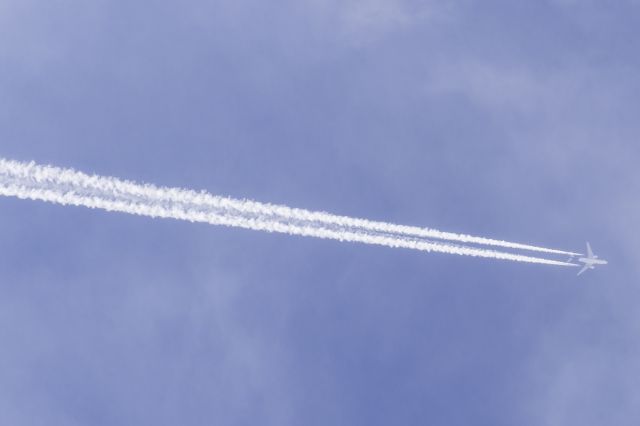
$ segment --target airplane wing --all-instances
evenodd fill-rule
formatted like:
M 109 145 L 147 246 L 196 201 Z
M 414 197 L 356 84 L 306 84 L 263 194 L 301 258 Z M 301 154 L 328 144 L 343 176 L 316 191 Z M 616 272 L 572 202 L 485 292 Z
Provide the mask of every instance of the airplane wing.
M 586 243 L 587 247 L 587 254 L 589 258 L 593 258 L 594 256 L 594 254 L 592 250 L 589 242 Z
M 590 268 L 589 265 L 585 265 L 578 273 L 577 276 L 581 275 L 583 273 L 588 269 Z

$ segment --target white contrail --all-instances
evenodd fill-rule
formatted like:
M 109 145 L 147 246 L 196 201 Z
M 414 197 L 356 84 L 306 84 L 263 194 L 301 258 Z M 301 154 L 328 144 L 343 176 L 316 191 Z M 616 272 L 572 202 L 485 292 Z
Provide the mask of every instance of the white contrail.
M 14 162 L 0 159 L 0 195 L 46 201 L 66 205 L 75 205 L 153 217 L 161 217 L 257 230 L 348 241 L 419 250 L 552 265 L 573 266 L 569 263 L 477 248 L 456 246 L 412 239 L 401 235 L 375 235 L 356 228 L 329 228 L 327 222 L 313 221 L 306 218 L 297 220 L 269 211 L 263 211 L 266 205 L 260 205 L 260 209 L 246 210 L 236 209 L 237 204 L 243 201 L 228 199 L 207 194 L 173 188 L 162 188 L 149 185 L 141 185 L 112 178 L 86 175 L 72 170 Z M 204 197 L 208 202 L 199 202 L 199 197 Z M 186 192 L 189 196 L 181 197 Z
M 31 188 L 26 186 L 8 184 L 0 179 L 0 195 L 13 196 L 24 199 L 40 200 L 65 205 L 71 205 L 88 207 L 152 217 L 168 218 L 213 224 L 231 226 L 249 229 L 283 233 L 353 242 L 359 242 L 394 247 L 480 257 L 563 266 L 572 266 L 572 264 L 545 259 L 468 247 L 449 246 L 445 244 L 366 234 L 340 230 L 294 225 L 273 221 L 235 216 L 230 216 L 224 213 L 205 212 L 183 209 L 178 202 L 170 207 L 158 205 L 139 204 L 128 201 L 114 200 L 88 195 L 82 195 L 69 191 L 58 191 L 54 189 Z
M 150 185 L 141 185 L 129 181 L 108 177 L 91 176 L 74 170 L 13 161 L 0 159 L 0 167 L 16 176 L 29 177 L 38 182 L 44 182 L 54 179 L 60 184 L 71 185 L 91 190 L 108 191 L 117 191 L 118 193 L 160 201 L 168 201 L 185 203 L 222 209 L 233 210 L 238 213 L 265 216 L 275 216 L 297 220 L 336 226 L 380 233 L 408 235 L 412 237 L 433 239 L 523 250 L 575 256 L 579 253 L 541 247 L 455 233 L 438 231 L 433 229 L 402 225 L 336 215 L 323 212 L 318 212 L 246 200 L 239 200 L 217 196 L 204 192 L 175 188 L 160 188 Z

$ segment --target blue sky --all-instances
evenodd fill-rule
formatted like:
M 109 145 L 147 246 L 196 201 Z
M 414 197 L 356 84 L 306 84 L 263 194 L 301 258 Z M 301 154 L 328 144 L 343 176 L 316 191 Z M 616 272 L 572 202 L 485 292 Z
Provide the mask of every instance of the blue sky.
M 572 270 L 392 249 L 145 218 L 10 199 L 0 199 L 0 423 L 28 425 L 253 424 L 632 425 L 640 418 L 639 276 L 640 110 L 639 1 L 404 1 L 400 0 L 142 1 L 3 0 L 0 4 L 0 156 L 161 184 L 209 190 L 213 193 L 579 251 L 587 238 L 610 265 L 577 278 Z

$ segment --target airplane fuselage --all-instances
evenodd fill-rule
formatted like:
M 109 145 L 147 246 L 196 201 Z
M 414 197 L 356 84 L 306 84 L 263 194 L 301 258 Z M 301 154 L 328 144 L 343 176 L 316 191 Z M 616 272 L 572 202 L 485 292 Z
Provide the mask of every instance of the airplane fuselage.
M 609 263 L 605 260 L 603 260 L 595 258 L 579 258 L 578 260 L 582 263 L 586 265 L 592 266 L 593 265 L 605 265 Z
M 597 255 L 594 254 L 588 241 L 586 245 L 587 247 L 587 257 L 581 257 L 577 260 L 584 265 L 577 275 L 580 275 L 587 270 L 595 269 L 595 265 L 605 265 L 609 263 L 605 260 L 599 259 Z

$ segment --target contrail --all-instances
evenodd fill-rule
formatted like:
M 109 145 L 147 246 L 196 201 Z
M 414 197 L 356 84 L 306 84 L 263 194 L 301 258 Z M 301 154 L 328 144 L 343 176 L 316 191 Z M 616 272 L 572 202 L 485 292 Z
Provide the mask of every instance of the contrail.
M 71 205 L 115 211 L 150 217 L 169 218 L 194 222 L 202 222 L 217 225 L 224 225 L 263 231 L 287 233 L 293 235 L 309 236 L 353 242 L 359 242 L 394 247 L 480 257 L 564 266 L 572 266 L 572 264 L 550 260 L 474 248 L 450 246 L 440 243 L 400 239 L 392 237 L 372 235 L 340 230 L 336 231 L 328 229 L 294 225 L 273 221 L 233 216 L 224 213 L 206 212 L 194 210 L 186 210 L 178 203 L 170 207 L 133 203 L 128 200 L 106 199 L 97 196 L 87 195 L 80 195 L 73 192 L 64 190 L 32 188 L 21 185 L 7 184 L 4 180 L 0 180 L 0 195 L 36 200 L 46 201 L 63 205 Z
M 379 233 L 400 234 L 414 237 L 475 244 L 505 248 L 574 256 L 581 255 L 578 253 L 541 247 L 437 230 L 412 226 L 400 225 L 301 209 L 246 200 L 239 200 L 217 196 L 204 192 L 175 188 L 160 188 L 150 185 L 142 185 L 114 178 L 93 176 L 70 169 L 66 169 L 0 159 L 1 167 L 17 176 L 29 177 L 41 183 L 54 178 L 59 184 L 72 185 L 90 190 L 115 191 L 154 200 L 180 202 L 231 210 L 244 214 L 271 216 L 318 223 Z
M 142 185 L 110 177 L 90 176 L 73 170 L 0 159 L 0 195 L 46 201 L 66 205 L 75 205 L 153 217 L 161 217 L 272 232 L 364 243 L 426 251 L 562 266 L 575 266 L 569 263 L 484 249 L 431 242 L 393 233 L 388 228 L 384 229 L 389 235 L 371 233 L 383 230 L 359 226 L 361 220 L 254 202 L 219 197 L 206 193 L 174 188 L 164 188 L 151 185 Z M 334 218 L 330 221 L 321 219 L 327 216 Z

